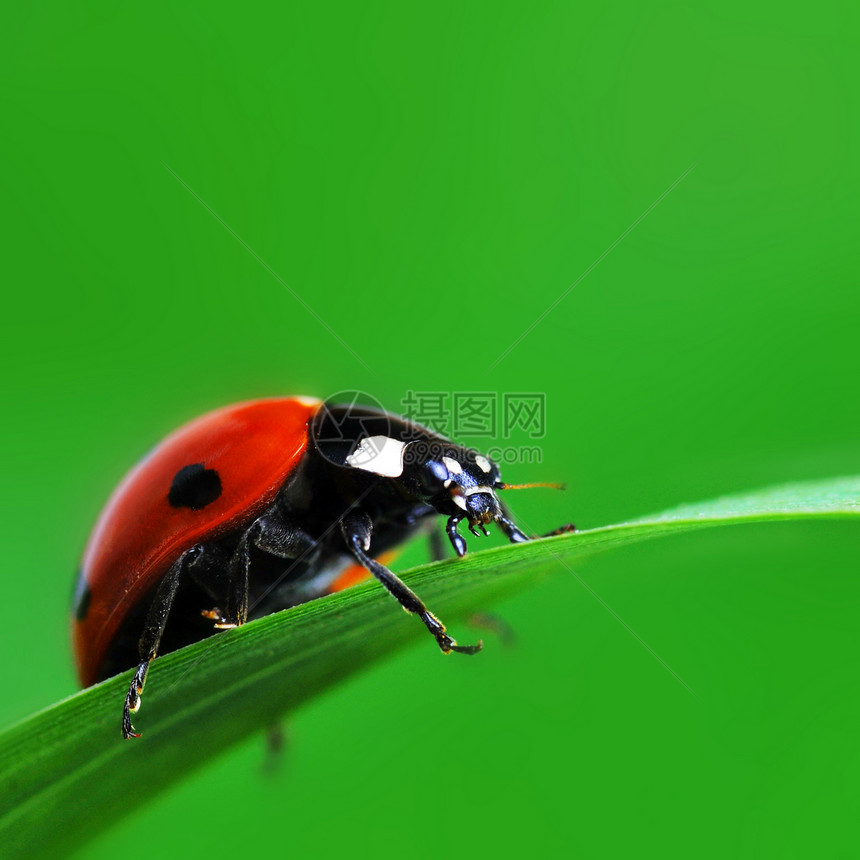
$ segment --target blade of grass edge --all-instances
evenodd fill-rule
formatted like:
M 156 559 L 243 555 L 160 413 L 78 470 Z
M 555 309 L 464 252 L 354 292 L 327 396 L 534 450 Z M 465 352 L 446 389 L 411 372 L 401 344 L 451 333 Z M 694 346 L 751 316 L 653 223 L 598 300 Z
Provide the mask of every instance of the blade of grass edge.
M 370 583 L 276 614 L 158 659 L 153 665 L 138 727 L 146 733 L 138 742 L 123 742 L 119 736 L 119 710 L 131 673 L 113 678 L 45 709 L 0 733 L 0 857 L 37 856 L 75 847 L 248 734 L 265 727 L 337 681 L 414 640 L 427 637 L 420 623 L 398 611 L 377 583 Z M 451 618 L 481 607 L 559 568 L 559 559 L 569 561 L 653 537 L 708 527 L 777 520 L 857 517 L 860 513 L 860 477 L 788 485 L 681 507 L 651 517 L 550 539 L 469 554 L 466 558 L 416 568 L 402 575 L 443 618 Z M 428 660 L 435 649 L 427 642 Z

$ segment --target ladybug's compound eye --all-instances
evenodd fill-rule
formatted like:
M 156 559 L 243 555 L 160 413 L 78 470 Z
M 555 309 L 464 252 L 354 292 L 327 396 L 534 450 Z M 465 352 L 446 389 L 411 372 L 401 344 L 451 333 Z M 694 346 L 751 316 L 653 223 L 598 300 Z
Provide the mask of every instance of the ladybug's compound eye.
M 425 464 L 422 476 L 423 483 L 430 489 L 437 489 L 449 478 L 449 472 L 445 465 L 435 460 L 431 460 Z
M 447 455 L 447 448 L 431 441 L 420 439 L 406 444 L 404 455 L 405 472 L 414 490 L 424 497 L 435 497 L 450 486 L 452 476 L 449 461 L 459 468 L 458 464 Z

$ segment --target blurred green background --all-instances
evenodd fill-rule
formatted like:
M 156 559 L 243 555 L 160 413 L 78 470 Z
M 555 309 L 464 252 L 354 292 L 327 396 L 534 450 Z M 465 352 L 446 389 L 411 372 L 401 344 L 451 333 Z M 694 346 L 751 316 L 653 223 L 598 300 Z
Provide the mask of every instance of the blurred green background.
M 133 462 L 176 424 L 224 403 L 261 395 L 364 389 L 397 412 L 407 391 L 545 392 L 547 423 L 540 465 L 508 467 L 508 481 L 565 480 L 567 495 L 534 490 L 515 497 L 514 509 L 534 529 L 608 524 L 680 503 L 777 482 L 859 472 L 858 340 L 856 14 L 849 3 L 371 4 L 197 4 L 116 9 L 113 4 L 20 6 L 7 11 L 3 53 L 4 419 L 0 425 L 5 507 L 0 723 L 4 726 L 74 691 L 66 619 L 74 571 L 89 529 L 112 486 Z M 263 776 L 261 738 L 229 751 L 84 849 L 81 856 L 207 856 L 222 850 L 302 856 L 446 857 L 548 856 L 849 856 L 860 805 L 856 647 L 859 532 L 847 523 L 725 529 L 627 549 L 577 570 L 638 638 L 567 573 L 496 608 L 519 634 L 515 649 L 492 637 L 480 658 L 441 660 L 430 642 L 400 654 L 316 701 L 289 721 L 290 745 L 279 775 Z M 575 287 L 498 364 L 496 359 L 575 282 Z M 298 294 L 360 358 L 360 362 L 295 298 Z

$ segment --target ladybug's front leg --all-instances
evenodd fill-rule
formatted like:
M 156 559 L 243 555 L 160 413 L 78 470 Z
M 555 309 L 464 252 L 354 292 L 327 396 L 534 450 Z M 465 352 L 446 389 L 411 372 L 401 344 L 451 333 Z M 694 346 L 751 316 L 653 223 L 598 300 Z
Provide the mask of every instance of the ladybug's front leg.
M 511 542 L 525 542 L 531 539 L 526 534 L 521 531 L 511 519 L 506 514 L 498 518 L 497 522 L 502 530 Z
M 143 691 L 150 662 L 155 658 L 186 562 L 192 559 L 200 551 L 197 547 L 184 553 L 171 567 L 159 583 L 153 601 L 148 610 L 144 630 L 139 642 L 140 662 L 130 685 L 124 705 L 122 724 L 122 733 L 124 738 L 139 737 L 131 722 L 131 714 L 137 712 L 141 703 L 141 695 Z
M 508 517 L 503 516 L 498 518 L 498 524 L 511 542 L 525 542 L 533 539 L 522 532 Z M 538 537 L 551 537 L 576 531 L 575 524 L 569 523 Z
M 390 570 L 369 555 L 372 531 L 372 520 L 366 513 L 354 511 L 343 518 L 341 522 L 342 533 L 349 549 L 358 562 L 377 578 L 406 611 L 419 616 L 444 653 L 455 652 L 475 655 L 484 646 L 480 640 L 476 646 L 461 646 L 447 634 L 444 624 L 429 611 L 418 596 Z
M 525 542 L 534 539 L 529 537 L 523 532 L 519 528 L 513 521 L 509 510 L 505 505 L 501 505 L 502 512 L 502 516 L 498 517 L 497 522 L 502 530 L 511 542 Z M 539 537 L 550 537 L 577 531 L 576 530 L 575 524 L 569 523 L 558 528 Z

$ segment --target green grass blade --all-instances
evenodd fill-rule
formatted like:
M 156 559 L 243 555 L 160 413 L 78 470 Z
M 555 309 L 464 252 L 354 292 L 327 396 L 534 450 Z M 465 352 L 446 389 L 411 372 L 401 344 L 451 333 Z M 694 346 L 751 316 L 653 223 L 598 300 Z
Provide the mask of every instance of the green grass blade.
M 418 621 L 400 612 L 379 585 L 368 584 L 288 610 L 158 659 L 152 666 L 142 712 L 135 724 L 146 734 L 135 743 L 120 740 L 119 712 L 131 673 L 106 681 L 38 713 L 0 734 L 0 857 L 32 857 L 75 846 L 241 738 L 268 725 L 330 685 L 416 638 L 426 638 L 427 659 L 436 659 L 435 647 Z M 860 476 L 815 483 L 795 484 L 684 507 L 635 521 L 532 543 L 502 547 L 410 571 L 402 577 L 445 619 L 474 610 L 568 563 L 606 549 L 677 532 L 744 522 L 860 516 Z

